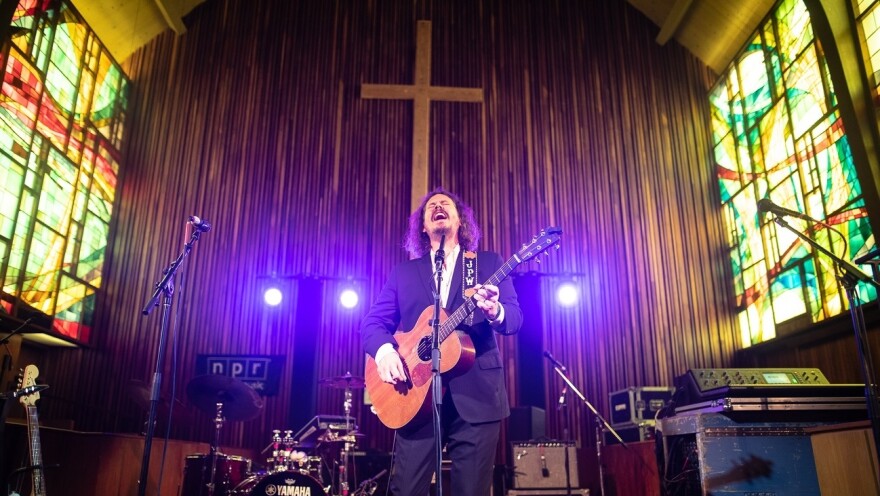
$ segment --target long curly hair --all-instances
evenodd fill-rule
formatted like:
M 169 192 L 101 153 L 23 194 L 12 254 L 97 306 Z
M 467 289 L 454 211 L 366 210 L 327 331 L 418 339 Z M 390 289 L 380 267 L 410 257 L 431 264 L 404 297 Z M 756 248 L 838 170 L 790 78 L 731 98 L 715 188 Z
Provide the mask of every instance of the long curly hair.
M 452 200 L 457 210 L 461 223 L 458 233 L 459 243 L 464 250 L 475 251 L 482 233 L 475 217 L 473 209 L 458 196 L 442 188 L 438 187 L 423 197 L 418 208 L 410 215 L 408 230 L 405 236 L 403 247 L 413 259 L 429 254 L 431 247 L 429 235 L 424 231 L 424 214 L 429 199 L 435 195 L 440 194 L 447 196 Z

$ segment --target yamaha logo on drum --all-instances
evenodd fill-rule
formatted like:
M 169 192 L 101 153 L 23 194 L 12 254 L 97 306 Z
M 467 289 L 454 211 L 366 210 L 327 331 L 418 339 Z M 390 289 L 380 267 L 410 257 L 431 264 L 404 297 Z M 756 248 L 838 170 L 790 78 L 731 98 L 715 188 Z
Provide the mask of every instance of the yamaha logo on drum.
M 295 485 L 296 481 L 293 479 L 285 479 L 284 481 L 285 485 L 275 484 L 270 484 L 265 487 L 265 494 L 268 496 L 313 496 L 311 487 Z

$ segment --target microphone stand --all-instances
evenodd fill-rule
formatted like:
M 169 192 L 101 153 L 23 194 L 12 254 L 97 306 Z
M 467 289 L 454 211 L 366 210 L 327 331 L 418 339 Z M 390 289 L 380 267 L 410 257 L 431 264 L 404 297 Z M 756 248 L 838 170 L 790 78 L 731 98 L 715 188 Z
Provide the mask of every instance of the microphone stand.
M 434 267 L 436 278 L 436 287 L 433 295 L 434 301 L 433 319 L 431 320 L 432 330 L 432 391 L 434 407 L 433 417 L 435 445 L 435 480 L 436 496 L 443 496 L 442 483 L 442 397 L 443 393 L 440 366 L 441 355 L 440 350 L 440 325 L 442 268 L 445 257 L 444 247 L 446 238 L 444 233 L 441 238 L 439 247 L 435 254 Z
M 569 419 L 568 415 L 564 413 L 563 408 L 567 406 L 566 398 L 568 389 L 565 385 L 558 401 L 557 409 L 563 417 L 563 440 L 564 459 L 566 488 L 566 495 L 571 496 L 572 487 L 571 484 L 570 464 L 569 449 L 570 434 L 569 425 Z
M 867 331 L 861 301 L 857 289 L 858 282 L 869 283 L 880 289 L 879 284 L 852 264 L 834 254 L 829 250 L 801 232 L 793 228 L 781 217 L 777 214 L 773 220 L 825 255 L 833 261 L 840 272 L 838 279 L 844 287 L 848 298 L 859 362 L 865 385 L 865 391 L 867 411 L 871 425 L 875 448 L 875 464 L 880 458 L 880 407 L 877 402 L 877 383 L 874 377 L 874 367 L 867 339 Z
M 611 433 L 626 450 L 630 449 L 617 432 L 586 398 L 572 382 L 565 372 L 565 367 L 548 353 L 545 352 L 545 356 L 553 363 L 555 371 L 565 383 L 589 409 L 593 413 L 596 425 L 596 445 L 597 461 L 599 469 L 600 485 L 600 495 L 605 496 L 604 471 L 602 460 L 602 438 L 601 436 L 603 425 L 605 430 Z M 568 454 L 566 450 L 565 454 L 566 460 L 566 470 L 568 470 Z M 568 477 L 568 472 L 566 472 L 566 476 Z M 565 448 L 567 451 L 567 444 Z
M 143 316 L 149 315 L 158 304 L 159 297 L 163 295 L 158 354 L 152 384 L 150 404 L 138 489 L 138 496 L 145 496 L 147 482 L 151 448 L 154 432 L 162 380 L 162 371 L 164 367 L 165 353 L 171 304 L 174 290 L 173 285 L 173 279 L 185 258 L 190 252 L 203 231 L 196 227 L 193 231 L 189 240 L 184 245 L 183 249 L 176 259 L 163 271 L 163 277 L 157 285 L 154 292 L 142 311 Z

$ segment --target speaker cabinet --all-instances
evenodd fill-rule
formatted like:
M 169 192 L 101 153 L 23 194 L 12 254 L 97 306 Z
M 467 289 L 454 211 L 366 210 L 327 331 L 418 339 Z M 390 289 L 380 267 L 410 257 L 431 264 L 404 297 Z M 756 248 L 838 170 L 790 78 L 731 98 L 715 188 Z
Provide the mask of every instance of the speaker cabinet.
M 567 447 L 570 487 L 579 488 L 579 482 L 577 458 L 577 451 L 575 443 L 547 442 L 545 443 L 512 443 L 513 485 L 514 489 L 533 488 L 566 488 L 566 468 L 565 459 Z

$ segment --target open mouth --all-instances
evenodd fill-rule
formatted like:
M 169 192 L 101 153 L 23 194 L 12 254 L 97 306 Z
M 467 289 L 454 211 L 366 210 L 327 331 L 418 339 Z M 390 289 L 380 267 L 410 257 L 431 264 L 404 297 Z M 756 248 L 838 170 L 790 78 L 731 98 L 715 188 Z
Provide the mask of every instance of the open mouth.
M 441 209 L 437 209 L 434 213 L 432 217 L 432 221 L 444 220 L 448 219 L 448 214 L 444 211 Z

